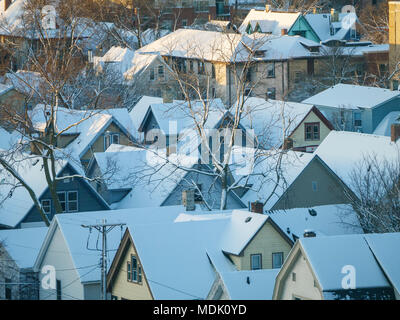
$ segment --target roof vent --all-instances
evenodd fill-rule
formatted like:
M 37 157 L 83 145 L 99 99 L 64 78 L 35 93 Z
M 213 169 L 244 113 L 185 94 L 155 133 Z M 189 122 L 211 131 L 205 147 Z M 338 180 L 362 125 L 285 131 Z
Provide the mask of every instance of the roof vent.
M 313 216 L 317 216 L 317 213 L 315 209 L 310 209 L 308 210 L 310 215 Z
M 251 221 L 252 217 L 248 217 L 245 219 L 245 223 L 247 223 Z
M 309 230 L 305 230 L 304 234 L 304 238 L 307 238 L 316 237 L 316 235 L 315 231 Z
M 288 226 L 286 231 L 289 235 L 291 233 L 290 228 Z
M 250 277 L 248 275 L 246 280 L 247 284 L 250 284 Z

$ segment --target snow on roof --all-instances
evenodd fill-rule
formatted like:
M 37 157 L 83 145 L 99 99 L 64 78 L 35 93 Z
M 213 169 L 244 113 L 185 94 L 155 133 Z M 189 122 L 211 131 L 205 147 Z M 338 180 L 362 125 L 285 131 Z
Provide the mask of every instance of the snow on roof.
M 221 273 L 220 275 L 230 299 L 235 300 L 272 300 L 276 276 L 281 269 L 260 269 L 262 270 L 241 271 L 237 271 Z
M 253 97 L 248 97 L 244 104 L 244 114 L 241 120 L 241 124 L 250 129 L 254 129 L 255 133 L 258 138 L 258 142 L 262 144 L 263 147 L 267 149 L 275 147 L 279 148 L 283 144 L 284 140 L 283 136 L 288 137 L 310 111 L 313 107 L 312 105 L 299 103 L 274 100 L 269 100 Z M 285 128 L 283 128 L 283 123 L 284 122 Z M 282 114 L 285 116 L 282 119 Z
M 392 142 L 390 137 L 352 132 L 340 131 L 331 131 L 328 135 L 316 150 L 314 154 L 322 159 L 328 166 L 349 188 L 353 187 L 351 175 L 354 169 L 364 166 L 366 158 L 373 157 L 377 159 L 379 164 L 383 160 L 392 161 L 397 161 L 399 154 L 399 144 Z
M 138 228 L 141 224 L 164 223 L 168 221 L 173 221 L 179 213 L 184 211 L 183 206 L 169 206 L 170 207 L 132 209 L 126 210 L 99 211 L 70 214 L 56 215 L 49 230 L 57 226 L 59 227 L 63 235 L 69 250 L 66 254 L 70 254 L 77 272 L 78 272 L 81 282 L 100 281 L 100 266 L 93 271 L 87 274 L 90 270 L 89 266 L 95 267 L 99 262 L 101 255 L 101 251 L 94 251 L 88 250 L 86 246 L 88 241 L 89 230 L 82 227 L 82 224 L 88 225 L 100 223 L 104 219 L 109 223 L 124 223 L 131 224 Z M 107 242 L 109 251 L 108 256 L 109 267 L 116 251 L 120 243 L 123 232 L 120 228 L 117 228 L 107 234 Z M 89 248 L 96 248 L 97 232 L 93 230 L 89 242 Z M 43 257 L 39 256 L 35 264 L 37 268 Z M 43 246 L 49 245 L 45 242 Z
M 281 229 L 291 238 L 296 237 L 301 238 L 306 230 L 313 230 L 318 236 L 323 235 L 337 235 L 346 234 L 363 233 L 362 229 L 360 226 L 357 214 L 349 205 L 341 204 L 343 205 L 328 205 L 309 208 L 299 208 L 273 211 L 269 213 L 270 216 L 274 222 L 278 224 Z
M 222 249 L 224 252 L 236 255 L 239 255 L 246 246 L 251 238 L 257 233 L 267 220 L 269 216 L 268 215 L 258 214 L 246 211 L 240 210 L 234 210 L 232 213 L 231 218 L 224 231 L 222 238 Z
M 107 171 L 111 168 L 113 173 L 109 180 L 105 181 L 109 190 L 114 190 L 131 188 L 132 190 L 119 202 L 113 205 L 118 209 L 129 208 L 136 208 L 152 206 L 160 206 L 182 180 L 182 179 L 188 172 L 178 167 L 190 168 L 197 163 L 198 158 L 181 155 L 170 155 L 167 161 L 165 154 L 157 154 L 154 150 L 136 149 L 123 152 L 117 151 L 112 153 L 112 149 L 102 153 L 95 153 L 94 156 L 102 174 L 107 175 Z
M 301 14 L 300 12 L 275 12 L 271 11 L 267 12 L 265 10 L 261 11 L 253 9 L 252 8 L 244 20 L 238 30 L 242 33 L 246 33 L 247 28 L 250 23 L 254 32 L 258 23 L 262 33 L 271 33 L 274 35 L 281 35 L 281 30 L 284 29 L 289 30 L 291 27 Z
M 132 122 L 127 109 L 123 108 L 116 108 L 93 110 L 75 110 L 58 107 L 56 114 L 56 124 L 58 132 L 64 131 L 63 134 L 79 135 L 78 137 L 69 144 L 65 149 L 67 152 L 71 152 L 71 156 L 76 158 L 75 160 L 80 159 L 95 140 L 108 126 L 112 122 L 116 123 L 124 131 L 132 137 L 135 137 L 137 132 Z M 40 131 L 44 130 L 48 116 L 46 114 L 47 108 L 42 105 L 37 105 L 31 112 L 31 119 L 35 128 Z
M 113 46 L 107 52 L 103 57 L 94 57 L 94 64 L 95 68 L 102 69 L 107 65 L 107 72 L 115 72 L 122 75 L 132 67 L 132 61 L 134 57 L 135 52 L 128 48 Z M 112 67 L 111 71 L 109 68 Z
M 337 108 L 357 109 L 360 108 L 373 108 L 400 95 L 400 91 L 393 91 L 381 88 L 344 84 L 338 84 L 317 94 L 303 101 L 303 103 L 312 104 L 318 106 L 325 106 Z
M 399 248 L 400 242 L 400 233 L 386 233 L 384 234 L 366 234 L 365 239 L 367 242 L 375 257 L 386 276 L 397 291 L 400 292 L 400 255 L 393 253 Z
M 134 80 L 136 76 L 137 77 L 141 75 L 154 61 L 160 58 L 159 54 L 157 53 L 153 53 L 139 52 L 138 49 L 135 53 L 133 58 L 130 63 L 130 67 L 124 72 L 124 77 L 128 80 Z
M 378 125 L 373 133 L 374 134 L 376 135 L 391 136 L 391 125 L 394 124 L 399 124 L 400 122 L 400 111 L 394 111 L 389 113 L 381 120 L 381 121 Z
M 12 176 L 6 170 L 1 168 L 0 172 L 1 176 L 2 184 L 0 184 L 0 192 L 3 200 L 8 193 L 8 197 L 0 206 L 0 225 L 3 225 L 12 228 L 16 227 L 26 215 L 33 205 L 33 202 L 27 190 L 21 186 L 10 192 L 11 186 L 16 184 L 17 180 Z M 21 155 L 15 155 L 13 160 L 16 161 L 13 167 L 14 169 L 32 189 L 37 196 L 40 196 L 46 189 L 48 187 L 42 166 L 41 157 L 23 154 Z M 56 161 L 56 173 L 60 172 L 62 168 L 66 165 L 66 161 Z M 0 152 L 5 154 L 8 152 L 0 149 Z
M 12 85 L 2 84 L 0 84 L 0 95 L 2 95 L 6 93 L 14 88 Z
M 343 290 L 342 281 L 348 271 L 342 272 L 343 268 L 350 265 L 354 267 L 356 271 L 356 289 L 375 288 L 390 287 L 390 285 L 385 277 L 373 255 L 363 235 L 354 235 L 344 235 L 324 237 L 302 238 L 299 241 L 310 263 L 321 286 L 323 291 Z
M 142 123 L 144 118 L 146 115 L 149 108 L 152 104 L 162 104 L 163 102 L 163 98 L 157 97 L 148 96 L 144 96 L 140 98 L 140 99 L 135 105 L 129 113 L 130 116 L 135 128 L 139 128 Z
M 23 9 L 25 4 L 25 0 L 16 0 L 11 3 L 11 4 L 6 11 L 1 13 L 0 18 L 7 27 L 4 30 L 4 26 L 0 31 L 0 34 L 8 34 L 13 31 L 17 29 L 21 24 L 22 26 L 22 17 L 24 12 Z
M 289 151 L 282 153 L 279 151 L 261 155 L 257 155 L 253 164 L 250 169 L 251 175 L 241 175 L 236 173 L 237 169 L 233 166 L 231 166 L 233 175 L 236 181 L 245 177 L 249 176 L 247 183 L 249 187 L 248 191 L 241 196 L 242 203 L 245 203 L 258 201 L 263 202 L 267 201 L 264 206 L 267 211 L 272 207 L 281 196 L 289 185 L 293 182 L 311 160 L 313 156 L 312 154 L 308 153 Z M 245 182 L 241 181 L 240 186 Z M 277 171 L 279 174 L 279 179 L 277 176 Z M 276 184 L 277 188 L 275 189 Z
M 42 227 L 38 228 L 29 228 L 10 230 L 0 230 L 0 241 L 10 256 L 15 261 L 19 268 L 33 268 L 34 263 L 36 259 L 48 229 L 47 227 Z
M 3 128 L 1 126 L 0 129 L 0 149 L 8 150 L 12 148 L 22 137 L 23 136 L 19 133 L 15 131 L 9 132 Z

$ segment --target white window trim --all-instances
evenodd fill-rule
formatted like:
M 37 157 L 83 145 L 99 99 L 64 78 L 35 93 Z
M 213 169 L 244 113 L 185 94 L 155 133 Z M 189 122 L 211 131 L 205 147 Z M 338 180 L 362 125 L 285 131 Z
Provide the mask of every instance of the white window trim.
M 76 190 L 70 190 L 72 191 L 67 191 L 67 196 L 66 200 L 67 200 L 66 204 L 66 208 L 67 212 L 79 212 L 79 192 Z M 69 207 L 69 201 L 68 197 L 70 193 L 76 193 L 76 200 L 70 201 L 72 202 L 76 202 L 76 210 L 70 210 Z
M 52 211 L 52 203 L 51 199 L 44 199 L 42 200 L 41 201 L 41 207 L 43 211 L 46 215 L 50 215 Z M 49 207 L 50 211 L 48 212 L 45 211 L 43 207 L 43 202 L 45 201 L 49 201 Z

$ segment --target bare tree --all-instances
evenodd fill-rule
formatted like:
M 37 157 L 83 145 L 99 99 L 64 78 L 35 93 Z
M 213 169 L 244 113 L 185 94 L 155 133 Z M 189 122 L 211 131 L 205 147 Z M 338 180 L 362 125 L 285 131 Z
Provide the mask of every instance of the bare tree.
M 360 23 L 361 27 L 362 39 L 370 41 L 374 43 L 388 43 L 389 17 L 389 10 L 387 2 L 382 2 L 377 6 L 369 5 L 360 9 L 359 18 Z
M 348 196 L 354 209 L 358 214 L 360 224 L 364 231 L 370 233 L 400 232 L 400 166 L 399 155 L 397 152 L 397 156 L 392 159 L 384 157 L 377 157 L 375 154 L 365 155 L 360 163 L 352 170 L 350 177 L 351 187 L 355 194 L 349 194 Z

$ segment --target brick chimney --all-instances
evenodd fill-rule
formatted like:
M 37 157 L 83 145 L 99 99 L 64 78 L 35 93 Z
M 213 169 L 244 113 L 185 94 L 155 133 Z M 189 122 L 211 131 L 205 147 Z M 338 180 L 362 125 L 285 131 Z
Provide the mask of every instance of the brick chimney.
M 392 124 L 391 127 L 391 141 L 393 142 L 397 142 L 398 138 L 399 140 L 400 134 L 400 124 Z
M 254 213 L 263 214 L 263 203 L 261 202 L 255 201 L 257 202 L 252 202 L 251 205 L 251 209 L 250 211 Z
M 281 29 L 281 35 L 284 36 L 282 35 L 287 35 L 288 34 L 288 30 L 286 29 Z
M 293 148 L 293 140 L 290 138 L 286 138 L 284 141 L 283 146 L 283 150 L 289 150 Z
M 265 7 L 265 12 L 270 12 L 271 10 L 270 5 L 266 4 Z
M 195 199 L 195 194 L 194 190 L 184 190 L 182 193 L 182 203 L 184 207 L 185 205 L 186 211 L 194 211 L 195 209 L 195 204 L 194 197 Z

